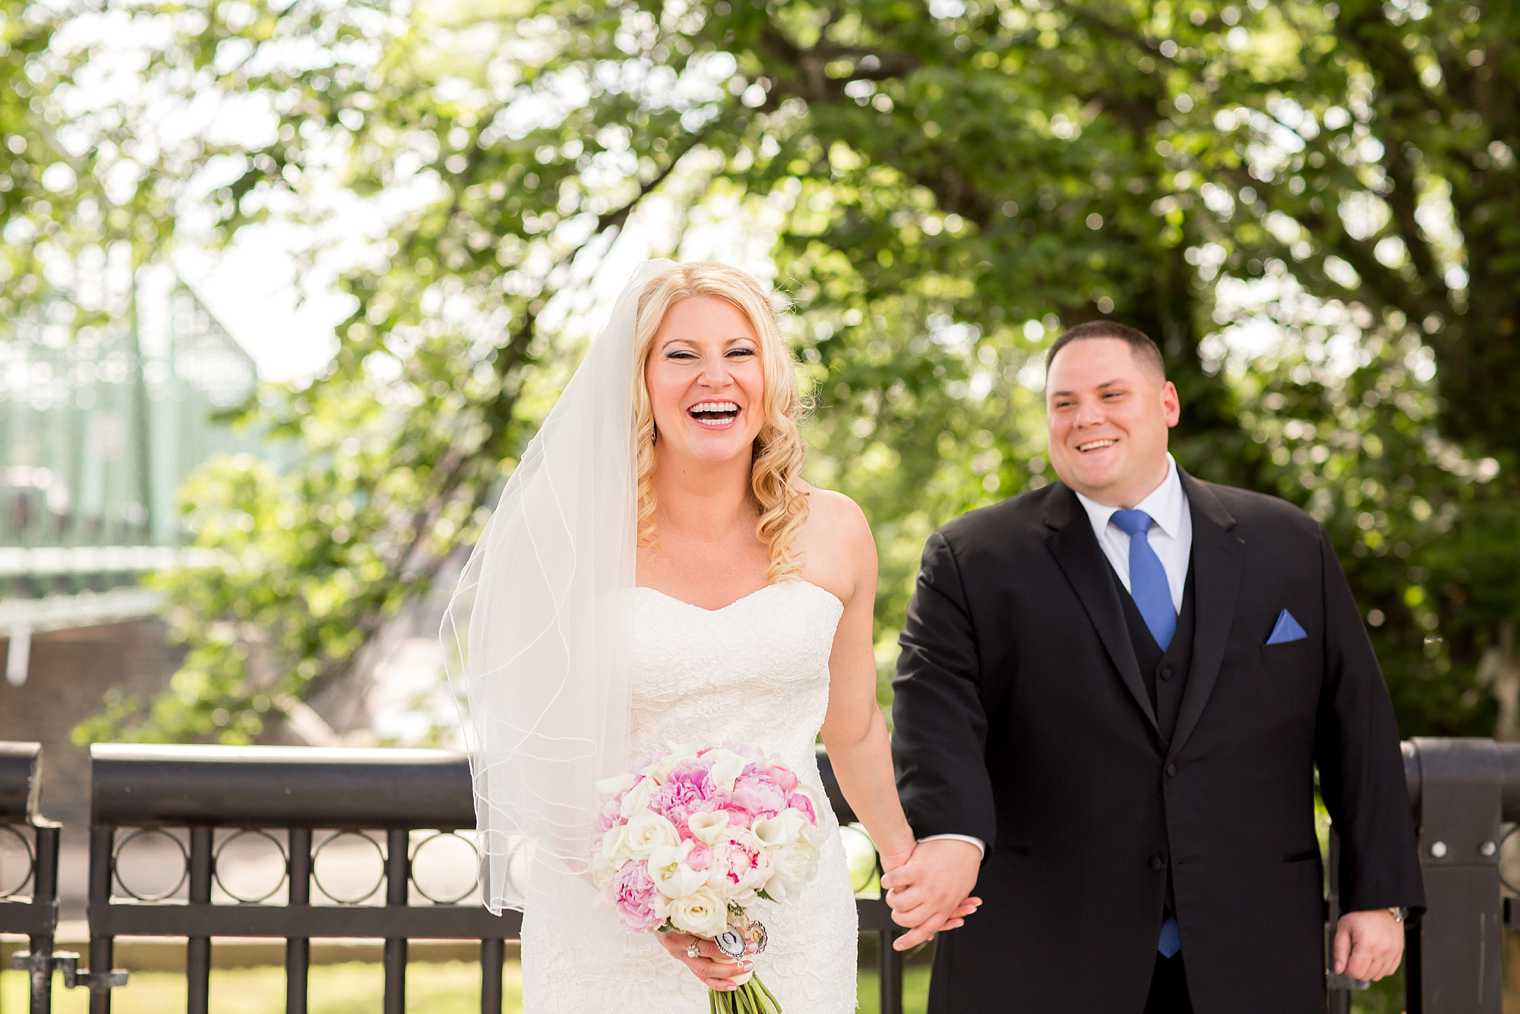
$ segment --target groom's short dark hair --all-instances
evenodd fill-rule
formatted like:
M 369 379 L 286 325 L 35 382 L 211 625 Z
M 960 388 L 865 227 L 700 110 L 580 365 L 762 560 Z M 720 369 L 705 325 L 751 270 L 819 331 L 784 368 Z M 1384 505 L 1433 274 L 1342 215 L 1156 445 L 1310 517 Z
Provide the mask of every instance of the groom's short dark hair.
M 1165 373 L 1164 361 L 1158 346 L 1150 337 L 1136 328 L 1115 321 L 1097 320 L 1073 326 L 1061 334 L 1047 351 L 1046 362 L 1047 373 L 1057 354 L 1068 345 L 1077 341 L 1102 338 L 1122 340 L 1130 346 L 1132 354 L 1139 356 L 1143 362 L 1153 366 L 1164 379 Z

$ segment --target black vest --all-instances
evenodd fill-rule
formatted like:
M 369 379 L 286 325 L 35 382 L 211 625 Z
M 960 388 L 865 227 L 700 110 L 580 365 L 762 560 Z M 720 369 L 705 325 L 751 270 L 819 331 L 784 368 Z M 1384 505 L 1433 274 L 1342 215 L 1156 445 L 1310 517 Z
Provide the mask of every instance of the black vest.
M 1176 630 L 1168 649 L 1163 653 L 1150 631 L 1131 596 L 1115 574 L 1114 580 L 1122 605 L 1133 650 L 1150 698 L 1164 745 L 1169 747 L 1175 728 L 1181 701 L 1191 664 L 1194 634 L 1193 575 L 1190 561 Z
M 1165 753 L 1169 751 L 1191 663 L 1195 624 L 1193 567 L 1190 558 L 1177 626 L 1168 649 L 1163 653 L 1129 593 L 1115 574 L 1114 581 L 1121 601 L 1132 646 L 1155 713 Z M 1175 912 L 1174 890 L 1171 870 L 1168 864 L 1164 906 L 1167 913 Z

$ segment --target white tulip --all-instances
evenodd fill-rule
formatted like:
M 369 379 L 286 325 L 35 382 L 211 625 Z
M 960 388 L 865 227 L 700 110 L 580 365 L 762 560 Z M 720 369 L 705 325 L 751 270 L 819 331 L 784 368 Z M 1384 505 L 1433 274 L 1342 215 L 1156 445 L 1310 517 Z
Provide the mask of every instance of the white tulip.
M 803 814 L 793 809 L 782 810 L 776 817 L 756 820 L 753 825 L 753 832 L 760 842 L 769 847 L 779 847 L 789 845 L 798 838 L 807 820 Z
M 713 765 L 708 775 L 720 791 L 726 794 L 732 792 L 737 778 L 746 766 L 748 762 L 738 754 L 723 748 L 716 748 L 705 755 L 703 760 L 713 760 Z
M 690 814 L 686 823 L 696 839 L 709 846 L 716 844 L 719 840 L 726 840 L 726 832 L 729 822 L 729 814 L 725 811 L 720 810 L 710 812 Z

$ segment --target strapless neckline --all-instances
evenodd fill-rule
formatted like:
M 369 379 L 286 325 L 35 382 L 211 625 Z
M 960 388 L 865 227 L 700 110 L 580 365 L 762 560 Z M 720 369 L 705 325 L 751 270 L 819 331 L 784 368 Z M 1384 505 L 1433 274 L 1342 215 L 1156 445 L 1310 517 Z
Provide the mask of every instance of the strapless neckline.
M 765 585 L 751 592 L 741 596 L 720 607 L 710 608 L 696 604 L 649 586 L 636 585 L 635 590 L 651 593 L 660 598 L 688 609 L 707 614 L 717 615 L 736 608 L 774 590 L 795 586 L 809 588 L 825 596 L 843 610 L 844 604 L 838 596 L 814 582 L 801 578 L 786 580 Z

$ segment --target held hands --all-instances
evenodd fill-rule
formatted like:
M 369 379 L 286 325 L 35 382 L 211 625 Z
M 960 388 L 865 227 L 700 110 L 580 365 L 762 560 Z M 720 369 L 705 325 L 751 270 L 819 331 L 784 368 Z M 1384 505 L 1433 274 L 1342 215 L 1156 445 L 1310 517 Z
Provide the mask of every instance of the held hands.
M 753 974 L 750 960 L 736 961 L 720 951 L 713 941 L 678 932 L 661 932 L 654 935 L 671 955 L 686 966 L 710 990 L 721 992 L 732 991 L 749 980 Z M 689 949 L 694 944 L 698 953 L 694 958 Z
M 1347 912 L 1338 921 L 1332 949 L 1334 972 L 1362 981 L 1378 981 L 1396 970 L 1401 960 L 1404 946 L 1404 927 L 1387 909 Z
M 937 839 L 919 842 L 903 861 L 895 865 L 884 856 L 883 863 L 887 870 L 881 881 L 895 923 L 911 930 L 893 942 L 894 950 L 905 951 L 932 938 L 936 933 L 957 928 L 981 905 L 981 899 L 969 896 L 979 874 L 982 855 L 974 844 L 956 839 Z

